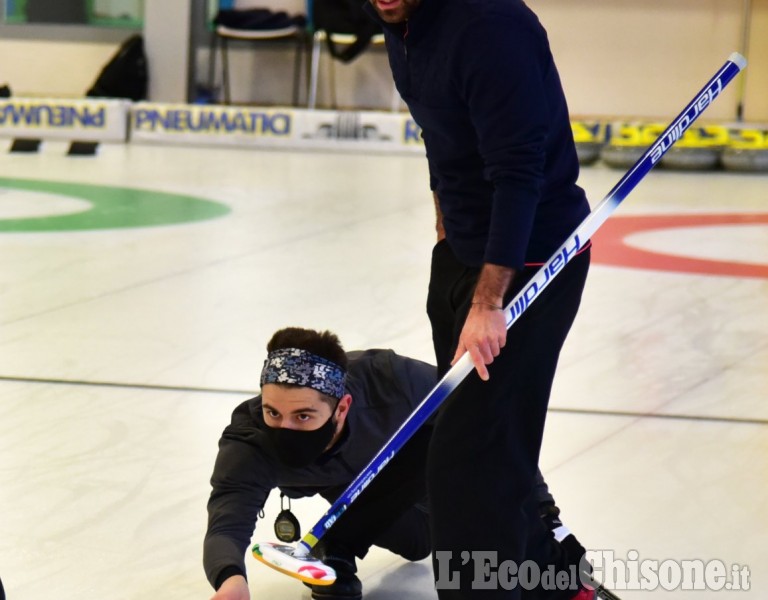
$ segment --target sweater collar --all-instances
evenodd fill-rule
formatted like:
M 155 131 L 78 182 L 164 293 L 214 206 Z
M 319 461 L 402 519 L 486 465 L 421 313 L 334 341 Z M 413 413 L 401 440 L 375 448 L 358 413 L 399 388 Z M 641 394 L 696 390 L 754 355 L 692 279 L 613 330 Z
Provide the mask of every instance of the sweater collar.
M 407 31 L 408 40 L 411 42 L 417 41 L 422 36 L 436 16 L 447 0 L 422 0 L 406 22 L 398 23 L 388 23 L 382 20 L 369 0 L 366 0 L 363 10 L 386 30 L 404 37 Z

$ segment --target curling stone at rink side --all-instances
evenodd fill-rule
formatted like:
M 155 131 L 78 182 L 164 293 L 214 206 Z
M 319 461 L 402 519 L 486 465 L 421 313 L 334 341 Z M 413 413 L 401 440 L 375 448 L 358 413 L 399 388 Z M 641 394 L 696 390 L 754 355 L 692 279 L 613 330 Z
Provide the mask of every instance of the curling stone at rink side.
M 664 156 L 660 163 L 664 168 L 680 170 L 698 171 L 715 169 L 719 167 L 721 155 L 728 143 L 729 133 L 727 127 L 716 125 L 709 125 L 700 127 L 692 127 L 683 133 L 682 138 L 675 143 Z
M 594 164 L 600 157 L 600 152 L 607 138 L 608 127 L 599 122 L 572 121 L 571 124 L 578 160 L 580 165 L 585 166 Z
M 653 141 L 664 131 L 665 126 L 660 124 L 616 123 L 611 126 L 611 136 L 600 152 L 600 157 L 605 164 L 613 168 L 627 169 L 635 164 L 645 152 Z
M 730 132 L 729 143 L 721 155 L 721 161 L 724 168 L 729 171 L 750 172 L 768 172 L 768 131 L 753 129 L 735 129 Z

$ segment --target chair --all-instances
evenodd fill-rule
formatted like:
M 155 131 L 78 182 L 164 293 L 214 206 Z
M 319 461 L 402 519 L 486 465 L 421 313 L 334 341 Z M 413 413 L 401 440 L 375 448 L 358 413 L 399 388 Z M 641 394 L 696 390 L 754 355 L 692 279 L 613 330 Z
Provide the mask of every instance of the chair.
M 312 47 L 310 65 L 310 75 L 308 95 L 308 108 L 312 109 L 316 108 L 320 61 L 323 46 L 329 34 L 334 44 L 345 46 L 352 45 L 357 40 L 353 34 L 328 33 L 324 30 L 314 31 L 312 38 Z M 335 78 L 335 60 L 330 56 L 328 69 L 332 108 L 337 109 L 337 104 Z M 401 101 L 399 93 L 393 83 L 393 88 L 390 106 L 391 112 L 396 112 L 400 109 Z M 384 34 L 375 34 L 370 41 L 370 46 L 384 46 Z
M 222 83 L 224 104 L 231 105 L 231 97 L 229 67 L 229 45 L 230 41 L 246 42 L 257 44 L 263 42 L 273 42 L 277 40 L 294 40 L 295 46 L 292 102 L 294 106 L 298 106 L 300 99 L 302 61 L 304 52 L 308 45 L 306 29 L 301 18 L 295 18 L 293 23 L 283 22 L 281 27 L 269 28 L 257 28 L 235 27 L 221 23 L 221 16 L 224 11 L 220 11 L 216 19 L 211 42 L 211 55 L 209 69 L 209 81 L 210 89 L 214 90 L 217 47 L 221 46 L 222 68 Z M 231 13 L 238 11 L 227 11 Z
M 322 46 L 327 46 L 330 55 L 329 66 L 329 85 L 331 93 L 331 106 L 337 108 L 335 77 L 335 62 L 350 63 L 371 46 L 384 45 L 384 36 L 381 26 L 373 21 L 365 12 L 360 0 L 307 0 L 307 13 L 309 17 L 312 34 L 312 48 L 308 97 L 308 108 L 312 109 L 316 108 Z M 400 99 L 395 89 L 392 104 L 392 110 L 397 110 Z

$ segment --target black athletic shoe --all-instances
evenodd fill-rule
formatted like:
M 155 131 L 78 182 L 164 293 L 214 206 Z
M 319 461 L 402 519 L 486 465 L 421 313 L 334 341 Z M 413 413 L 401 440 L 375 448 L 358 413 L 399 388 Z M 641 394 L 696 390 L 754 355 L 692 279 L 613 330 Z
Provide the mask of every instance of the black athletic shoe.
M 317 547 L 313 550 L 312 554 L 328 566 L 335 570 L 337 577 L 335 582 L 331 585 L 326 586 L 306 584 L 311 590 L 311 596 L 313 600 L 362 600 L 362 585 L 356 574 L 357 569 L 354 555 L 346 552 L 332 550 L 318 544 L 319 548 Z
M 543 521 L 549 530 L 552 531 L 563 525 L 563 524 L 559 517 L 560 513 L 560 509 L 552 502 L 544 502 L 539 505 L 539 513 Z
M 326 586 L 310 585 L 312 600 L 362 600 L 362 585 L 359 579 L 354 575 L 347 575 L 345 576 L 338 576 L 336 581 L 332 585 Z
M 592 567 L 590 563 L 584 559 L 587 551 L 573 534 L 569 532 L 567 536 L 558 542 L 566 557 L 566 563 L 569 565 L 575 565 L 579 573 L 582 568 L 586 569 L 586 573 L 592 573 Z M 538 510 L 543 521 L 550 531 L 554 532 L 558 529 L 563 526 L 560 516 L 560 510 L 553 502 L 547 502 L 540 505 Z

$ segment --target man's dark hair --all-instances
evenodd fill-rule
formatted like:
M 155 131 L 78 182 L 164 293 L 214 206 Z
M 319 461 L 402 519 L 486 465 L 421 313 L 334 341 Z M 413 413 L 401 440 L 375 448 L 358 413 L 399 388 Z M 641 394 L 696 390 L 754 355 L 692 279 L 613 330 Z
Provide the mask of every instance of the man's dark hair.
M 315 355 L 330 361 L 347 371 L 347 356 L 337 336 L 329 331 L 322 332 L 308 329 L 293 327 L 289 327 L 276 331 L 267 345 L 267 352 L 288 348 L 296 348 L 305 350 Z M 325 394 L 321 394 L 322 399 L 333 409 L 338 405 L 338 399 Z M 289 387 L 296 387 L 292 384 L 277 384 Z
M 302 349 L 337 364 L 345 371 L 347 370 L 347 356 L 337 336 L 329 331 L 320 332 L 315 330 L 293 327 L 289 327 L 277 331 L 267 344 L 267 352 L 281 349 L 290 348 Z

